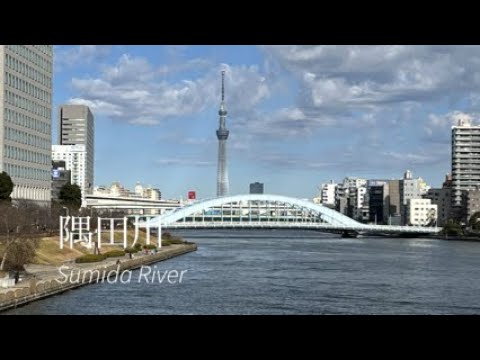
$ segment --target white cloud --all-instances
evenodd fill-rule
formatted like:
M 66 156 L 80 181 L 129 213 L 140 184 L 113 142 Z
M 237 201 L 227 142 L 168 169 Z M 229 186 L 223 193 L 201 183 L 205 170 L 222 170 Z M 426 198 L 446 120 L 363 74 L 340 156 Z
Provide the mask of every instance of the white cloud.
M 220 94 L 220 68 L 215 68 L 205 72 L 197 78 L 177 81 L 168 81 L 162 77 L 166 71 L 177 71 L 180 65 L 175 69 L 166 70 L 164 66 L 156 68 L 143 58 L 126 55 L 122 55 L 115 65 L 103 67 L 100 76 L 93 78 L 73 78 L 72 83 L 73 89 L 78 93 L 77 97 L 69 102 L 92 104 L 97 113 L 104 114 L 113 119 L 127 121 L 133 124 L 153 125 L 160 123 L 163 119 L 195 114 L 219 104 Z M 259 103 L 270 96 L 269 85 L 256 66 L 229 66 L 224 64 L 220 67 L 226 71 L 226 92 L 227 108 L 231 116 L 237 116 L 254 107 Z M 202 59 L 193 59 L 186 64 L 185 68 L 204 63 Z
M 55 68 L 62 70 L 61 69 L 66 66 L 73 66 L 81 63 L 86 64 L 90 63 L 93 61 L 102 59 L 109 55 L 111 51 L 112 45 L 79 45 L 72 47 L 57 46 L 54 51 L 55 61 Z
M 478 120 L 479 114 L 475 113 L 467 113 L 460 111 L 456 110 L 443 115 L 433 114 L 429 114 L 427 123 L 424 128 L 425 133 L 427 139 L 437 142 L 450 143 L 451 130 L 451 126 L 457 125 L 460 120 L 466 120 L 470 121 L 473 125 L 478 124 Z
M 104 82 L 113 86 L 117 85 L 122 85 L 134 83 L 134 84 L 147 82 L 152 80 L 154 77 L 154 72 L 149 62 L 144 58 L 130 56 L 127 54 L 123 54 L 116 65 L 112 66 L 103 66 L 103 80 Z
M 229 112 L 228 125 L 232 132 L 232 146 L 238 149 L 245 149 L 254 141 L 251 137 L 277 138 L 309 136 L 322 127 L 345 127 L 351 129 L 369 128 L 373 126 L 384 129 L 379 136 L 384 137 L 386 133 L 421 114 L 426 103 L 448 99 L 453 104 L 463 99 L 480 104 L 480 46 L 262 46 L 266 56 L 264 69 L 254 66 L 216 66 L 210 60 L 202 58 L 186 59 L 183 48 L 172 47 L 168 52 L 173 60 L 157 67 L 144 58 L 123 54 L 114 65 L 104 66 L 98 76 L 72 79 L 72 87 L 78 93 L 70 102 L 91 104 L 97 113 L 138 125 L 157 125 L 166 119 L 198 114 L 207 109 L 214 109 L 218 106 L 220 89 L 220 69 L 226 69 L 227 108 Z M 284 79 L 278 76 L 283 68 L 300 83 L 300 92 L 292 105 L 267 112 L 261 110 L 260 105 L 272 96 Z M 428 138 L 435 139 L 447 128 L 436 126 L 434 114 L 420 124 Z M 191 69 L 199 70 L 194 72 L 195 76 L 181 78 L 182 74 Z M 240 135 L 235 140 L 234 133 Z
M 87 105 L 93 112 L 97 112 L 105 114 L 109 116 L 121 116 L 122 112 L 120 106 L 116 105 L 100 100 L 88 100 L 80 98 L 73 98 L 68 101 L 68 104 Z
M 429 101 L 435 101 L 448 98 L 453 101 L 470 97 L 480 90 L 480 46 L 358 46 L 266 46 L 262 48 L 271 61 L 276 61 L 300 81 L 303 95 L 299 99 L 297 106 L 304 110 L 308 108 L 312 112 L 348 115 L 353 122 L 359 112 L 379 111 L 394 105 L 398 106 L 395 110 L 401 111 L 401 106 L 413 103 L 424 104 Z

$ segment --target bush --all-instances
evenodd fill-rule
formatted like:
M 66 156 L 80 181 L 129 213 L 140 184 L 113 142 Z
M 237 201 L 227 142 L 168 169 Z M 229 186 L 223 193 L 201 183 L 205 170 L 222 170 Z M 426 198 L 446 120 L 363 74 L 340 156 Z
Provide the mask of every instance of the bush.
M 125 249 L 125 253 L 137 253 L 139 250 L 135 248 L 128 247 Z
M 172 243 L 168 240 L 163 240 L 162 238 L 162 247 L 165 246 L 170 246 L 171 244 Z
M 164 238 L 168 240 L 172 238 L 172 236 L 170 232 L 166 231 L 162 233 L 162 239 L 164 239 Z
M 83 256 L 82 256 L 75 259 L 75 262 L 78 263 L 85 263 L 98 262 L 103 261 L 106 257 L 105 255 L 101 254 L 88 254 Z
M 162 241 L 164 240 L 170 242 L 170 244 L 182 244 L 185 242 L 181 237 L 173 235 L 170 232 L 166 231 L 162 233 Z
M 118 257 L 125 256 L 125 251 L 121 250 L 114 250 L 112 251 L 107 252 L 104 254 L 106 258 L 110 257 Z
M 461 225 L 451 219 L 449 219 L 444 226 L 443 230 L 443 234 L 455 236 L 462 236 L 463 234 L 463 230 Z
M 139 243 L 137 243 L 132 247 L 138 251 L 140 251 L 142 249 L 142 245 Z
M 145 245 L 144 244 L 143 249 L 148 250 L 153 250 L 157 248 L 158 247 L 152 244 L 148 245 Z
M 173 238 L 169 240 L 168 240 L 170 244 L 184 244 L 184 241 L 178 238 Z

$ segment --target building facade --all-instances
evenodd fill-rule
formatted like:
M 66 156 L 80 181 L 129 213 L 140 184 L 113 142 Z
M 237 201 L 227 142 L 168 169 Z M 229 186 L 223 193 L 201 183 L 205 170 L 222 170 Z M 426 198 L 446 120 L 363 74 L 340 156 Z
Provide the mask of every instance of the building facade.
M 256 183 L 251 183 L 249 186 L 249 190 L 250 194 L 263 194 L 264 192 L 264 184 L 259 182 L 254 182 Z
M 476 190 L 467 190 L 463 191 L 462 196 L 463 210 L 461 214 L 461 218 L 460 219 L 463 223 L 468 224 L 471 218 L 475 213 L 480 212 L 480 189 Z
M 321 202 L 322 204 L 327 206 L 334 207 L 336 203 L 336 194 L 337 186 L 338 186 L 332 179 L 329 183 L 323 184 L 322 183 L 320 190 L 321 196 Z
M 117 197 L 134 198 L 138 198 L 154 200 L 161 200 L 161 192 L 160 190 L 149 185 L 145 187 L 139 182 L 136 183 L 135 187 L 133 192 L 127 189 L 119 182 L 115 180 L 110 187 L 104 186 L 96 186 L 93 191 L 93 196 L 106 196 Z
M 454 191 L 452 201 L 454 207 L 462 207 L 462 190 L 473 190 L 480 186 L 480 126 L 476 126 L 472 125 L 470 119 L 465 118 L 459 120 L 456 126 L 452 126 L 452 183 Z
M 365 221 L 364 217 L 365 198 L 367 190 L 366 186 L 359 187 L 351 188 L 350 187 L 348 197 L 349 203 L 348 207 L 347 215 L 359 221 Z
M 436 224 L 437 220 L 437 205 L 431 203 L 431 199 L 409 199 L 407 206 L 407 225 L 418 226 L 432 226 Z
M 438 215 L 437 213 L 438 222 L 438 226 L 444 226 L 446 222 L 450 219 L 454 218 L 454 214 L 452 211 L 452 204 L 453 188 L 434 188 L 429 190 L 427 194 L 423 197 L 426 199 L 430 199 L 432 204 L 438 205 L 437 206 Z
M 82 192 L 82 199 L 84 199 L 86 194 L 90 194 L 89 190 L 89 181 L 87 175 L 87 154 L 85 145 L 52 145 L 52 159 L 55 161 L 65 161 L 66 169 L 71 171 L 71 183 L 79 186 Z
M 367 184 L 369 212 L 369 222 L 379 224 L 387 224 L 389 216 L 389 180 L 369 180 Z
M 83 145 L 85 148 L 85 153 L 86 161 L 83 176 L 85 180 L 85 186 L 82 190 L 82 194 L 90 194 L 93 192 L 94 180 L 94 135 L 95 131 L 94 122 L 94 117 L 88 106 L 80 105 L 61 105 L 59 111 L 59 127 L 58 131 L 59 141 L 59 145 Z
M 400 183 L 400 193 L 402 204 L 406 206 L 409 199 L 416 199 L 420 198 L 427 193 L 429 187 L 428 187 L 426 183 L 421 177 L 417 178 L 413 178 L 411 171 L 407 170 L 405 173 L 404 178 Z
M 442 188 L 433 188 L 428 190 L 427 194 L 423 195 L 425 199 L 430 199 L 432 204 L 437 205 L 437 209 L 438 213 L 437 216 L 438 226 L 444 226 L 446 222 L 450 219 L 457 219 L 458 210 L 456 211 L 452 208 L 453 196 L 452 180 L 451 176 L 447 174 L 444 182 Z
M 53 45 L 0 45 L 0 172 L 5 171 L 10 175 L 15 186 L 11 196 L 13 200 L 20 199 L 32 200 L 40 204 L 48 205 L 51 200 L 51 133 Z
M 403 178 L 400 182 L 400 190 L 401 210 L 402 224 L 408 224 L 407 217 L 407 209 L 408 203 L 410 199 L 419 199 L 423 198 L 425 194 L 427 194 L 429 187 L 425 181 L 421 177 L 413 178 L 413 174 L 410 170 L 406 170 Z
M 51 195 L 52 201 L 60 201 L 60 193 L 63 186 L 71 182 L 71 171 L 66 169 L 66 165 L 65 161 L 52 161 L 51 183 L 52 187 L 52 191 Z
M 401 214 L 401 207 L 402 203 L 401 196 L 401 187 L 400 185 L 401 181 L 399 180 L 389 180 L 389 196 L 390 208 L 389 212 L 391 216 L 400 216 Z

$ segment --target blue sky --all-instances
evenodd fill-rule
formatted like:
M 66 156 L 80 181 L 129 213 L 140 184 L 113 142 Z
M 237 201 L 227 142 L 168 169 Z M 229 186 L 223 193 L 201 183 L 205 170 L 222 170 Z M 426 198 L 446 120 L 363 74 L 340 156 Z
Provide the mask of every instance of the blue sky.
M 340 180 L 347 176 L 391 179 L 400 177 L 406 168 L 438 187 L 450 168 L 450 126 L 461 117 L 469 117 L 476 121 L 480 99 L 480 46 L 135 46 L 117 45 L 113 46 L 83 45 L 79 46 L 55 46 L 54 103 L 54 143 L 57 143 L 58 106 L 67 103 L 87 104 L 93 110 L 96 122 L 95 185 L 108 185 L 117 180 L 132 190 L 136 180 L 160 188 L 164 198 L 186 197 L 187 191 L 196 190 L 199 197 L 215 196 L 216 174 L 218 111 L 220 99 L 220 71 L 226 70 L 227 127 L 230 131 L 228 146 L 230 189 L 232 194 L 247 193 L 249 182 L 264 181 L 266 192 L 305 198 L 316 196 L 318 184 L 332 179 Z

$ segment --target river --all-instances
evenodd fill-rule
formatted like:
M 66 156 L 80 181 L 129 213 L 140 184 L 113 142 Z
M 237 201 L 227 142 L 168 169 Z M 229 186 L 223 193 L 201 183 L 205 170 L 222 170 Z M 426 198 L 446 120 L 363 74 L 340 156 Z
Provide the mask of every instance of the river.
M 156 264 L 158 270 L 186 270 L 181 283 L 138 281 L 139 271 L 133 271 L 131 283 L 95 284 L 86 286 L 9 311 L 3 314 L 302 314 L 480 314 L 480 243 L 426 239 L 373 238 L 342 239 L 338 236 L 322 234 L 310 231 L 242 231 L 238 232 L 204 231 L 183 233 L 185 238 L 198 243 L 198 251 Z

